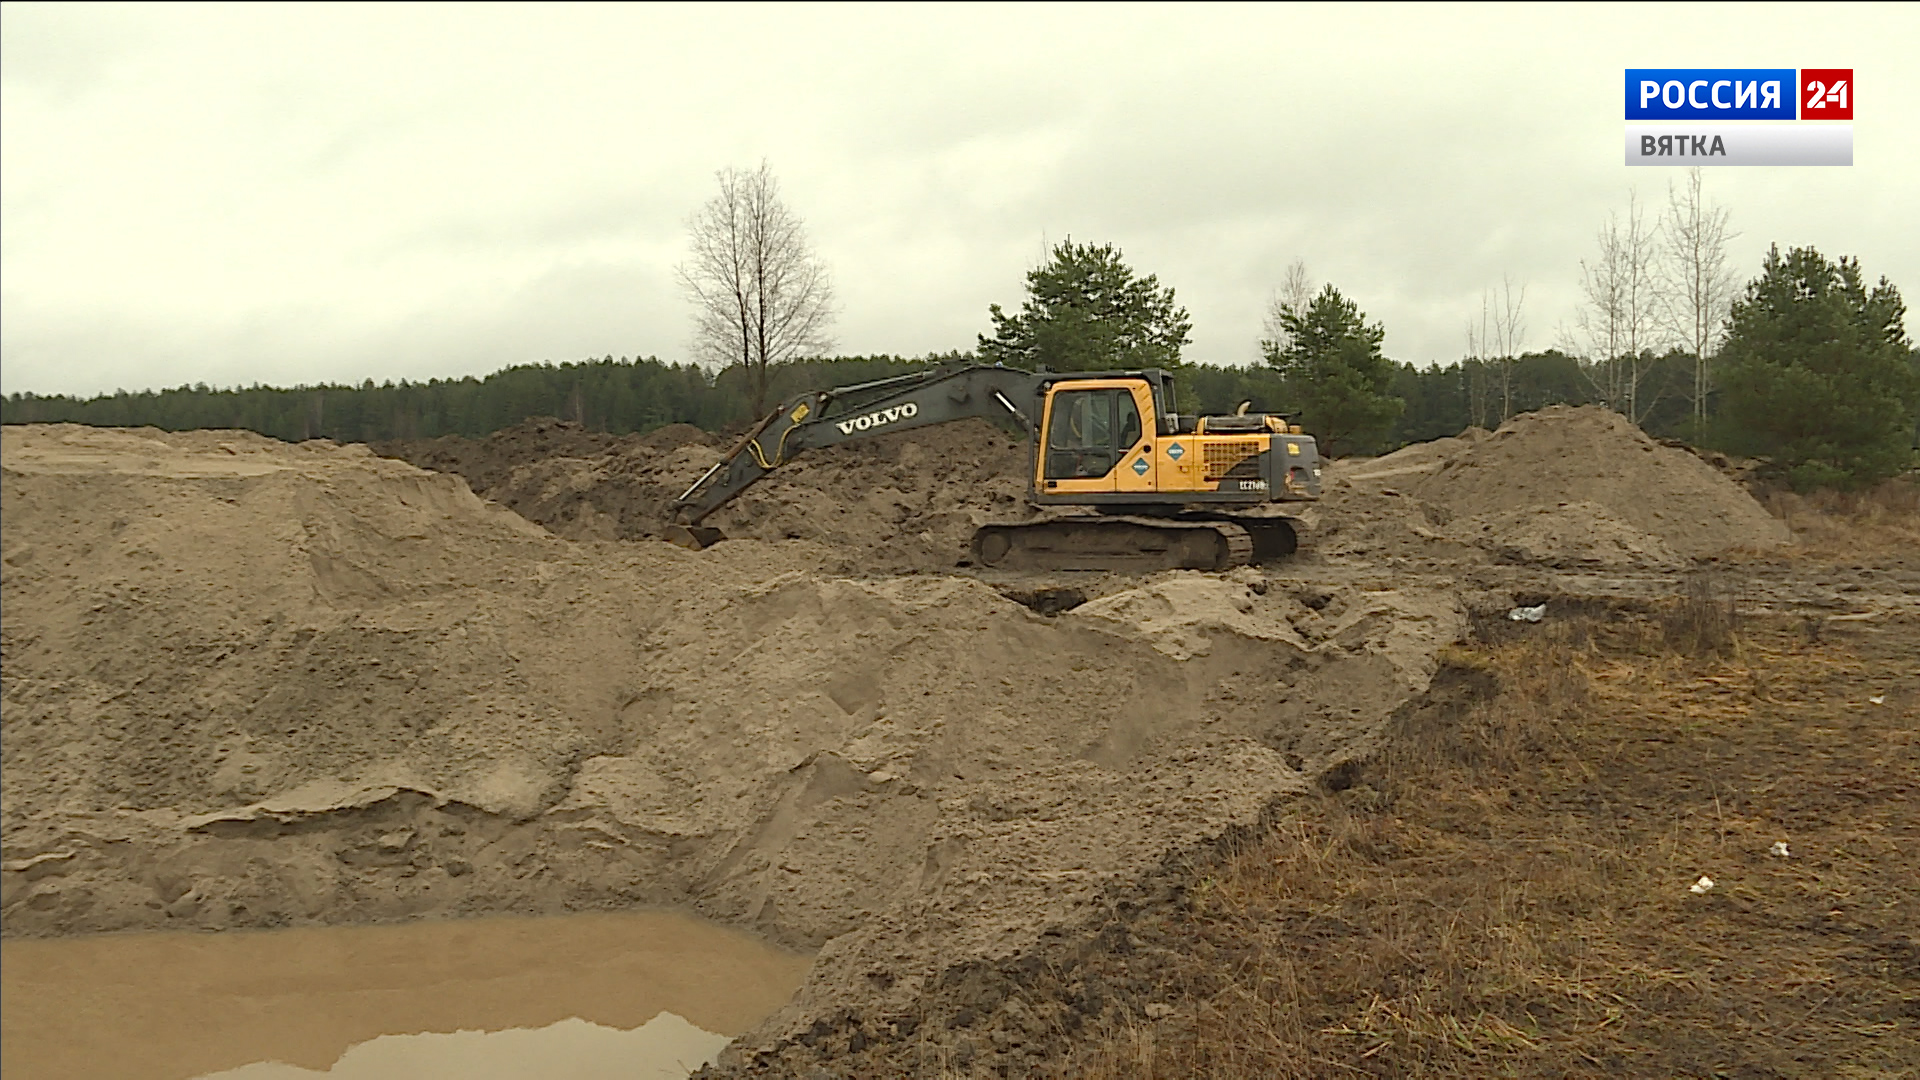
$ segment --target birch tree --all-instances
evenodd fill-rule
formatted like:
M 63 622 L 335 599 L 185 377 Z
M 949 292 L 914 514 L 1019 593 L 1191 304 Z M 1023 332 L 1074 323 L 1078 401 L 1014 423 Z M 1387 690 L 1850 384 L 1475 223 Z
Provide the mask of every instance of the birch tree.
M 1512 415 L 1512 367 L 1525 346 L 1526 328 L 1524 309 L 1526 286 L 1521 285 L 1516 295 L 1510 276 L 1504 274 L 1499 290 L 1483 289 L 1482 308 L 1478 324 L 1469 319 L 1465 330 L 1468 358 L 1468 394 L 1471 423 L 1485 427 L 1490 411 L 1487 400 L 1497 389 L 1486 377 L 1490 365 L 1497 368 L 1502 423 Z
M 1524 349 L 1526 334 L 1524 307 L 1526 287 L 1523 283 L 1516 297 L 1510 277 L 1503 274 L 1502 287 L 1497 295 L 1490 290 L 1483 297 L 1483 325 L 1487 308 L 1492 307 L 1491 330 L 1501 370 L 1502 422 L 1512 416 L 1512 370 L 1517 357 Z
M 1630 191 L 1625 219 L 1613 213 L 1597 235 L 1598 252 L 1593 260 L 1582 260 L 1582 304 L 1578 318 L 1585 353 L 1596 360 L 1599 390 L 1612 408 L 1639 424 L 1654 402 L 1640 400 L 1640 382 L 1650 362 L 1642 354 L 1655 344 L 1661 307 L 1655 263 L 1659 248 L 1659 228 L 1648 220 L 1635 192 Z
M 719 366 L 739 365 L 747 373 L 754 417 L 765 414 L 770 365 L 825 352 L 833 347 L 827 331 L 835 316 L 832 287 L 826 270 L 809 245 L 802 220 L 779 197 L 778 183 L 765 161 L 751 171 L 728 167 L 717 174 L 720 191 L 689 220 L 691 258 L 676 268 L 678 278 L 695 309 L 694 353 L 701 361 Z
M 1668 208 L 1662 228 L 1663 242 L 1662 279 L 1664 302 L 1662 312 L 1666 329 L 1694 358 L 1693 413 L 1697 432 L 1705 424 L 1707 397 L 1712 388 L 1711 358 L 1723 335 L 1735 292 L 1735 277 L 1727 262 L 1726 243 L 1739 234 L 1730 231 L 1728 209 L 1708 203 L 1704 196 L 1701 168 L 1689 169 L 1684 185 L 1669 184 Z
M 1486 373 L 1487 366 L 1484 357 L 1487 347 L 1484 343 L 1491 337 L 1491 331 L 1487 324 L 1487 305 L 1483 292 L 1483 306 L 1481 322 L 1477 328 L 1472 318 L 1465 323 L 1465 353 L 1461 367 L 1466 382 L 1465 393 L 1471 427 L 1487 428 L 1489 386 Z

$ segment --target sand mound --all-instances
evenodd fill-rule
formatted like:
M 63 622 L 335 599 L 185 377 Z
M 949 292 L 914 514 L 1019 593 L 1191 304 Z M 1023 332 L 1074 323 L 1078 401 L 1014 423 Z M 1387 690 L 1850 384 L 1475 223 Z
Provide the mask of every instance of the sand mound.
M 1490 435 L 1482 433 L 1418 444 L 1376 459 L 1337 463 L 1328 471 L 1324 504 L 1307 511 L 1313 548 L 1325 555 L 1450 563 L 1490 560 L 1563 569 L 1667 570 L 1738 547 L 1767 547 L 1791 542 L 1791 533 L 1734 481 L 1690 451 L 1658 443 L 1619 415 L 1603 408 L 1557 406 L 1514 418 Z
M 671 451 L 687 445 L 717 445 L 715 438 L 696 426 L 683 423 L 676 423 L 666 425 L 638 438 L 635 443 L 658 452 Z
M 402 440 L 372 444 L 372 449 L 380 455 L 405 460 L 421 468 L 464 477 L 471 489 L 480 494 L 504 482 L 515 468 L 530 462 L 556 458 L 592 458 L 624 446 L 648 445 L 649 436 L 616 436 L 590 431 L 579 424 L 546 417 L 538 417 L 478 439 L 454 435 L 425 440 Z M 688 425 L 672 425 L 667 431 Z
M 1673 570 L 1685 565 L 1685 560 L 1660 538 L 1633 527 L 1596 502 L 1574 502 L 1547 507 L 1535 506 L 1471 517 L 1448 530 L 1454 538 L 1474 544 L 1507 562 L 1563 569 L 1625 568 L 1647 570 Z
M 1491 436 L 1452 456 L 1441 467 L 1412 486 L 1411 493 L 1447 508 L 1456 518 L 1588 503 L 1684 556 L 1705 556 L 1739 546 L 1768 546 L 1790 542 L 1789 531 L 1740 488 L 1693 454 L 1657 443 L 1619 414 L 1598 406 L 1554 407 L 1511 419 Z
M 469 627 L 512 615 L 485 611 L 525 562 L 553 555 L 559 542 L 516 515 L 476 499 L 460 480 L 321 442 L 291 446 L 236 432 L 136 433 L 66 427 L 4 430 L 5 574 L 10 754 L 36 759 L 31 769 L 8 767 L 4 806 L 204 810 L 359 770 L 365 783 L 422 787 L 501 812 L 532 812 L 578 743 L 577 732 L 540 741 L 523 737 L 528 719 L 564 725 L 575 700 L 538 700 L 502 678 L 512 647 Z M 67 764 L 48 769 L 42 752 Z
M 1481 429 L 1473 428 L 1462 435 L 1413 444 L 1377 458 L 1355 460 L 1338 463 L 1336 467 L 1343 476 L 1354 481 L 1412 483 L 1413 479 L 1434 472 L 1489 435 Z
M 805 453 L 707 520 L 734 538 L 811 540 L 849 551 L 838 568 L 850 572 L 950 569 L 964 556 L 973 531 L 981 522 L 1021 509 L 1027 460 L 1025 443 L 983 421 L 967 421 Z M 428 442 L 382 444 L 378 450 L 420 466 L 460 474 L 481 494 L 570 539 L 641 539 L 658 537 L 669 520 L 669 504 L 720 458 L 722 443 L 687 425 L 673 425 L 638 438 L 595 436 L 572 425 L 542 419 L 479 440 L 441 439 Z
M 1390 711 L 1425 686 L 1437 650 L 1465 621 L 1450 594 L 1333 589 L 1303 602 L 1257 573 L 1164 575 L 1047 619 L 973 579 L 936 575 L 851 580 L 824 570 L 849 556 L 814 543 L 737 540 L 694 554 L 665 544 L 569 543 L 472 494 L 460 479 L 325 443 L 291 446 L 228 432 L 168 435 L 59 426 L 4 429 L 0 635 L 4 680 L 0 801 L 7 933 L 362 921 L 435 914 L 681 903 L 823 953 L 790 1020 L 838 1002 L 905 999 L 951 962 L 1013 953 L 1181 845 L 1214 836 L 1367 746 Z M 904 439 L 866 454 L 809 462 L 812 489 L 953 471 Z M 692 441 L 654 455 L 687 463 L 712 449 Z M 949 498 L 913 487 L 923 517 Z

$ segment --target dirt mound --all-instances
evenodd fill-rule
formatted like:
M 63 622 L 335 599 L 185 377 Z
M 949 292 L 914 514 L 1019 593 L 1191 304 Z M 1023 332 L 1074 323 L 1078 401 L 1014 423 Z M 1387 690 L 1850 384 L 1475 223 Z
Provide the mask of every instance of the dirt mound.
M 421 468 L 461 476 L 475 493 L 483 493 L 505 481 L 519 465 L 550 458 L 593 458 L 621 445 L 644 445 L 648 436 L 616 436 L 587 430 L 582 425 L 549 417 L 537 417 L 478 439 L 454 435 L 425 440 L 398 440 L 373 443 L 370 448 L 378 455 L 404 460 Z
M 1482 429 L 1471 428 L 1460 436 L 1442 438 L 1426 442 L 1413 444 L 1377 458 L 1343 461 L 1337 466 L 1342 475 L 1352 480 L 1363 480 L 1384 483 L 1394 482 L 1411 483 L 1414 478 L 1434 472 L 1490 435 Z
M 974 528 L 990 519 L 1023 514 L 1029 458 L 1025 442 L 982 420 L 970 420 L 807 453 L 751 489 L 707 520 L 732 536 L 813 540 L 859 553 L 846 570 L 950 569 L 966 554 Z
M 850 573 L 949 569 L 965 556 L 974 528 L 991 518 L 1020 511 L 1028 461 L 1025 443 L 984 421 L 973 420 L 809 452 L 796 459 L 706 520 L 733 538 L 813 540 L 849 552 L 837 566 Z M 475 491 L 570 539 L 656 539 L 669 522 L 669 505 L 720 458 L 721 441 L 687 425 L 673 425 L 643 436 L 614 439 L 582 432 L 574 425 L 535 421 L 485 439 L 382 444 L 380 452 L 465 477 Z
M 687 445 L 717 445 L 715 438 L 696 426 L 682 423 L 675 423 L 664 426 L 638 438 L 636 443 L 658 452 L 672 451 Z
M 1656 442 L 1618 414 L 1597 406 L 1555 407 L 1515 417 L 1493 434 L 1475 433 L 1407 447 L 1377 459 L 1337 463 L 1328 470 L 1324 503 L 1307 512 L 1314 548 L 1325 555 L 1443 563 L 1489 560 L 1553 568 L 1666 570 L 1735 548 L 1774 546 L 1790 542 L 1791 534 L 1738 484 L 1691 452 Z
M 1598 503 L 1582 501 L 1551 506 L 1538 506 L 1474 516 L 1451 531 L 1456 538 L 1471 540 L 1506 562 L 1562 569 L 1623 568 L 1646 570 L 1674 570 L 1687 562 L 1660 538 L 1635 528 Z
M 1589 503 L 1685 557 L 1705 556 L 1744 546 L 1761 547 L 1790 542 L 1790 533 L 1748 494 L 1694 454 L 1658 443 L 1616 412 L 1597 406 L 1554 407 L 1512 418 L 1491 436 L 1452 456 L 1440 468 L 1411 487 L 1412 494 L 1445 507 L 1457 518 Z
M 822 951 L 788 1024 L 847 1001 L 903 1001 L 952 962 L 1012 955 L 1181 845 L 1214 836 L 1368 746 L 1391 711 L 1426 684 L 1436 652 L 1465 621 L 1449 593 L 1334 588 L 1299 597 L 1258 573 L 1161 575 L 1047 619 L 973 579 L 932 574 L 855 580 L 829 572 L 847 553 L 803 541 L 735 540 L 696 554 L 664 544 L 569 543 L 472 494 L 459 479 L 323 442 L 291 446 L 227 431 L 176 435 L 57 426 L 5 428 L 0 596 L 5 718 L 0 790 L 5 927 L 9 934 L 382 920 L 420 915 L 676 904 Z M 803 493 L 903 476 L 923 517 L 946 504 L 924 476 L 956 473 L 937 443 L 899 439 L 808 461 L 791 482 Z M 880 509 L 838 505 L 785 511 L 824 536 Z M 689 442 L 664 454 L 689 466 L 710 448 Z

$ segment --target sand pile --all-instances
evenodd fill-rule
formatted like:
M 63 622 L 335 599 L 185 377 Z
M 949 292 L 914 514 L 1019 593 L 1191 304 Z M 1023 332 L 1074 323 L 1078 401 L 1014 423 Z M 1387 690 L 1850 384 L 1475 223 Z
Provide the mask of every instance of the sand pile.
M 806 453 L 764 480 L 706 521 L 736 538 L 813 540 L 852 552 L 838 568 L 849 571 L 939 570 L 955 566 L 979 523 L 1021 511 L 1028 460 L 1025 442 L 983 421 L 965 421 Z M 539 419 L 481 440 L 454 438 L 380 445 L 379 451 L 420 466 L 462 475 L 477 492 L 570 539 L 641 539 L 658 537 L 670 518 L 669 504 L 721 457 L 726 441 L 676 424 L 644 436 L 600 437 L 569 424 Z
M 475 499 L 460 480 L 318 441 L 292 446 L 235 431 L 170 435 L 63 427 L 4 430 L 4 555 L 8 761 L 3 799 L 7 811 L 127 809 L 201 811 L 344 779 L 429 788 L 498 813 L 530 813 L 551 794 L 555 775 L 587 742 L 570 718 L 596 690 L 587 682 L 534 696 L 510 674 L 527 646 L 501 633 L 530 616 L 510 603 L 524 568 L 559 554 L 564 545 L 518 516 Z M 573 660 L 525 655 L 561 676 Z
M 1790 542 L 1790 533 L 1746 492 L 1692 453 L 1657 443 L 1619 414 L 1596 405 L 1577 408 L 1558 406 L 1513 418 L 1490 437 L 1449 458 L 1440 468 L 1411 487 L 1414 495 L 1445 507 L 1457 517 L 1479 517 L 1495 525 L 1543 507 L 1577 508 L 1572 517 L 1610 518 L 1680 555 L 1691 557 L 1715 554 L 1737 546 L 1766 546 Z
M 425 440 L 397 440 L 372 444 L 375 454 L 407 461 L 423 469 L 454 474 L 466 479 L 471 490 L 482 492 L 503 486 L 518 467 L 554 459 L 590 459 L 631 449 L 661 455 L 687 445 L 718 445 L 722 440 L 688 424 L 671 424 L 640 435 L 615 435 L 592 431 L 577 423 L 548 417 L 536 417 L 478 439 L 455 435 Z
M 4 651 L 3 906 L 7 933 L 365 921 L 417 915 L 680 904 L 823 953 L 788 1021 L 847 1000 L 903 1001 L 951 962 L 1013 953 L 1181 845 L 1213 836 L 1368 745 L 1390 711 L 1426 685 L 1436 649 L 1459 633 L 1464 617 L 1448 593 L 1319 589 L 1299 597 L 1258 573 L 1162 575 L 1047 619 L 972 579 L 935 575 L 853 580 L 826 570 L 856 554 L 805 541 L 734 541 L 697 554 L 665 545 L 565 541 L 473 495 L 459 479 L 323 442 L 291 446 L 237 433 L 170 435 L 57 426 L 4 429 L 0 647 Z M 818 484 L 946 470 L 899 442 L 890 453 L 818 464 Z
M 1325 506 L 1317 509 L 1316 547 L 1326 554 L 1449 560 L 1478 557 L 1546 567 L 1666 570 L 1737 547 L 1767 547 L 1791 542 L 1791 534 L 1741 487 L 1691 452 L 1656 442 L 1617 413 L 1597 406 L 1554 407 L 1512 418 L 1495 433 L 1415 445 L 1377 459 L 1337 465 L 1331 472 Z
M 371 444 L 371 449 L 379 455 L 405 460 L 423 469 L 461 476 L 473 491 L 482 492 L 505 481 L 517 464 L 553 457 L 594 457 L 621 443 L 623 438 L 590 431 L 581 425 L 541 416 L 479 439 L 453 435 L 424 440 L 399 440 Z

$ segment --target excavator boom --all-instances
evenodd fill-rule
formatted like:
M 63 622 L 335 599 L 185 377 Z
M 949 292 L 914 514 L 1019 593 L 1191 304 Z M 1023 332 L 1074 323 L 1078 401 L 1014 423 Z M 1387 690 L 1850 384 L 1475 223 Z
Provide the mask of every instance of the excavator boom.
M 684 546 L 704 547 L 719 536 L 698 523 L 759 480 L 804 451 L 893 432 L 936 425 L 973 417 L 1011 416 L 1031 434 L 1037 421 L 1031 413 L 1046 377 L 998 366 L 971 365 L 945 368 L 852 386 L 807 392 L 779 406 L 750 430 L 673 504 L 677 528 L 668 537 Z

